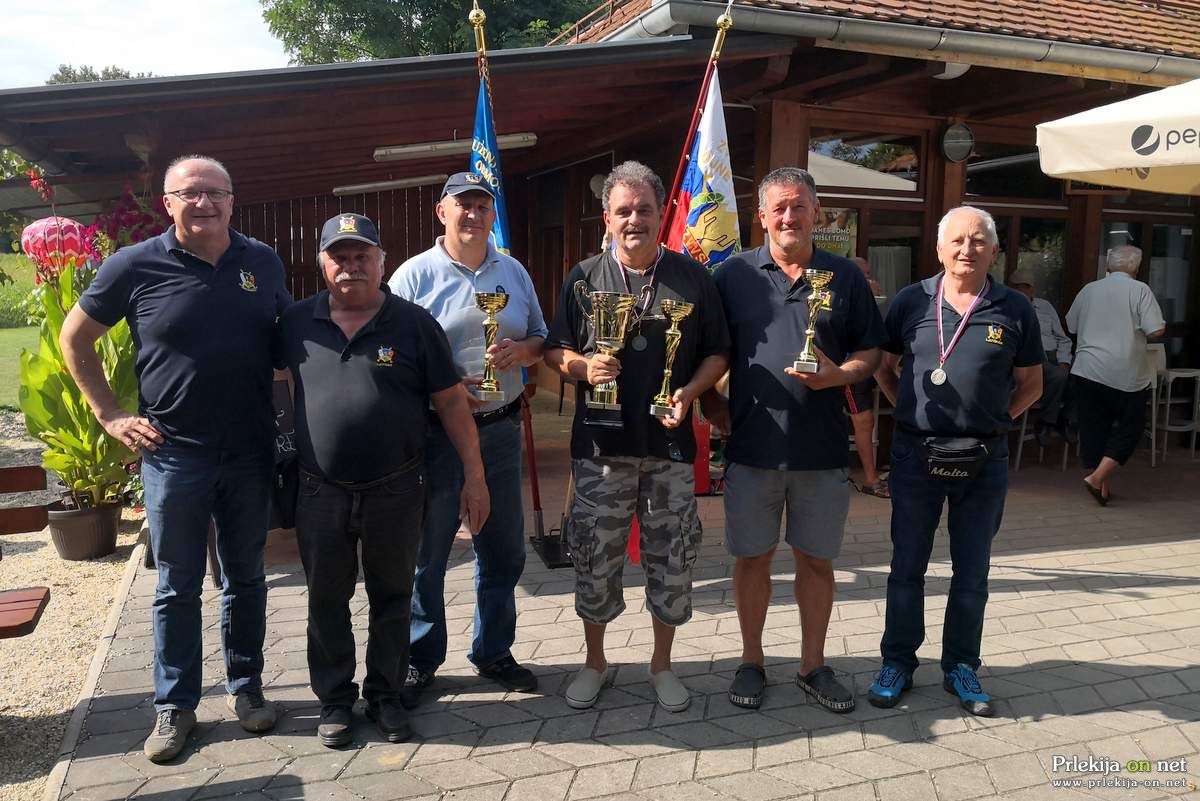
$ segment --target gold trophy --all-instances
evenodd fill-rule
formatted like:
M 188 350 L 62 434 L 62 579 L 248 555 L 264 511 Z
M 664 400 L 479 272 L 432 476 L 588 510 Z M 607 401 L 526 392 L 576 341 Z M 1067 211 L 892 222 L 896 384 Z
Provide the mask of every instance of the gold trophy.
M 674 410 L 671 394 L 670 382 L 673 364 L 682 336 L 679 325 L 694 309 L 694 304 L 678 300 L 666 299 L 660 302 L 661 311 L 670 320 L 670 325 L 665 335 L 666 347 L 666 357 L 662 384 L 659 393 L 652 400 L 650 412 L 654 417 L 665 418 L 670 417 Z
M 821 308 L 831 296 L 827 289 L 834 276 L 833 272 L 810 270 L 806 270 L 804 275 L 812 290 L 807 300 L 808 310 L 808 326 L 805 333 L 806 337 L 804 348 L 793 363 L 794 371 L 804 373 L 816 373 L 819 369 L 819 361 L 814 351 L 815 327 Z
M 506 307 L 509 297 L 508 293 L 494 292 L 478 292 L 474 296 L 477 307 L 487 315 L 483 323 L 485 343 L 485 349 L 483 378 L 474 394 L 481 400 L 487 401 L 504 400 L 505 396 L 498 383 L 492 355 L 488 351 L 495 343 L 499 325 L 495 315 Z
M 623 348 L 627 332 L 636 319 L 633 314 L 639 300 L 638 296 L 619 292 L 589 291 L 587 282 L 579 279 L 573 288 L 580 309 L 593 329 L 597 352 L 605 355 L 614 356 Z M 592 409 L 618 411 L 622 408 L 618 399 L 618 386 L 615 380 L 592 387 L 591 397 L 585 404 Z M 599 421 L 592 421 L 601 425 L 607 424 Z M 618 420 L 614 426 L 621 426 Z

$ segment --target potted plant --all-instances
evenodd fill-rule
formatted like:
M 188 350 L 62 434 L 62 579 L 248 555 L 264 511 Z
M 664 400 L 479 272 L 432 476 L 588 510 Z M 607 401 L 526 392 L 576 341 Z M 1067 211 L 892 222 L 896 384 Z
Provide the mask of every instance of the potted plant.
M 55 217 L 48 223 L 59 246 L 38 253 L 36 244 L 25 249 L 38 265 L 39 283 L 33 294 L 41 316 L 39 343 L 37 352 L 21 351 L 19 401 L 29 433 L 46 445 L 42 464 L 61 479 L 65 488 L 61 499 L 48 507 L 50 535 L 60 556 L 65 559 L 91 559 L 114 552 L 124 490 L 129 477 L 126 468 L 134 455 L 105 433 L 67 369 L 58 340 L 65 316 L 95 274 L 85 253 L 64 253 L 61 243 L 66 231 L 79 223 Z M 110 385 L 123 408 L 137 409 L 137 385 L 134 370 L 135 349 L 127 323 L 121 321 L 97 341 L 97 350 Z

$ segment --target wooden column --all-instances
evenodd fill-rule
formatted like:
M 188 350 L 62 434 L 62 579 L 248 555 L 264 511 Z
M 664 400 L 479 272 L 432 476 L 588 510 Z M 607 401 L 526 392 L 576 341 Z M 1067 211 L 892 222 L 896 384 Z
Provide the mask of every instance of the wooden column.
M 966 162 L 955 163 L 947 161 L 938 150 L 935 144 L 931 142 L 929 148 L 928 169 L 926 181 L 928 198 L 923 238 L 925 244 L 918 260 L 916 281 L 932 276 L 942 270 L 936 255 L 937 224 L 947 211 L 962 204 L 963 196 L 965 192 Z
M 798 103 L 782 100 L 774 100 L 758 106 L 756 111 L 755 134 L 754 178 L 756 187 L 771 170 L 786 166 L 807 167 L 807 159 L 809 135 L 808 113 Z M 751 236 L 750 247 L 759 247 L 765 242 L 761 226 L 755 222 L 751 224 Z
M 1103 195 L 1076 195 L 1068 197 L 1068 220 L 1067 241 L 1070 246 L 1066 248 L 1064 271 L 1064 280 L 1061 312 L 1065 312 L 1083 286 L 1095 279 L 1101 244 L 1101 215 L 1104 199 Z

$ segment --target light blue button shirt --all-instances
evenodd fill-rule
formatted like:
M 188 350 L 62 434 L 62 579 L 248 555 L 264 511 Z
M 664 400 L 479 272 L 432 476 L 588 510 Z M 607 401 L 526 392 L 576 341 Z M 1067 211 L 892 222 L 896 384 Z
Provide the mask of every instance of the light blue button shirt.
M 475 271 L 453 260 L 443 247 L 444 237 L 439 237 L 432 248 L 407 260 L 392 274 L 388 284 L 393 293 L 428 310 L 446 332 L 459 375 L 479 377 L 483 374 L 485 347 L 483 323 L 486 316 L 475 304 L 474 293 L 479 292 L 503 292 L 509 295 L 508 304 L 496 315 L 499 326 L 497 342 L 507 338 L 518 340 L 533 336 L 546 337 L 548 330 L 529 274 L 517 260 L 497 251 L 490 240 L 483 264 Z M 477 414 L 500 408 L 515 400 L 523 389 L 522 368 L 497 371 L 500 388 L 505 394 L 504 400 L 491 402 L 477 410 Z

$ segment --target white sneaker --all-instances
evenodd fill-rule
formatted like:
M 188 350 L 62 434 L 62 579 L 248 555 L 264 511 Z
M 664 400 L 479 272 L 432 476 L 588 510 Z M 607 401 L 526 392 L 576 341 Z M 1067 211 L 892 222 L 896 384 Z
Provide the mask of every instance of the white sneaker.
M 603 673 L 588 667 L 583 667 L 568 686 L 564 694 L 566 702 L 573 709 L 588 709 L 595 705 L 604 686 L 608 684 L 611 678 L 611 669 L 606 669 Z
M 658 702 L 665 710 L 672 712 L 680 712 L 686 710 L 690 704 L 690 695 L 687 689 L 675 674 L 670 670 L 665 670 L 650 674 L 650 681 L 656 693 Z

